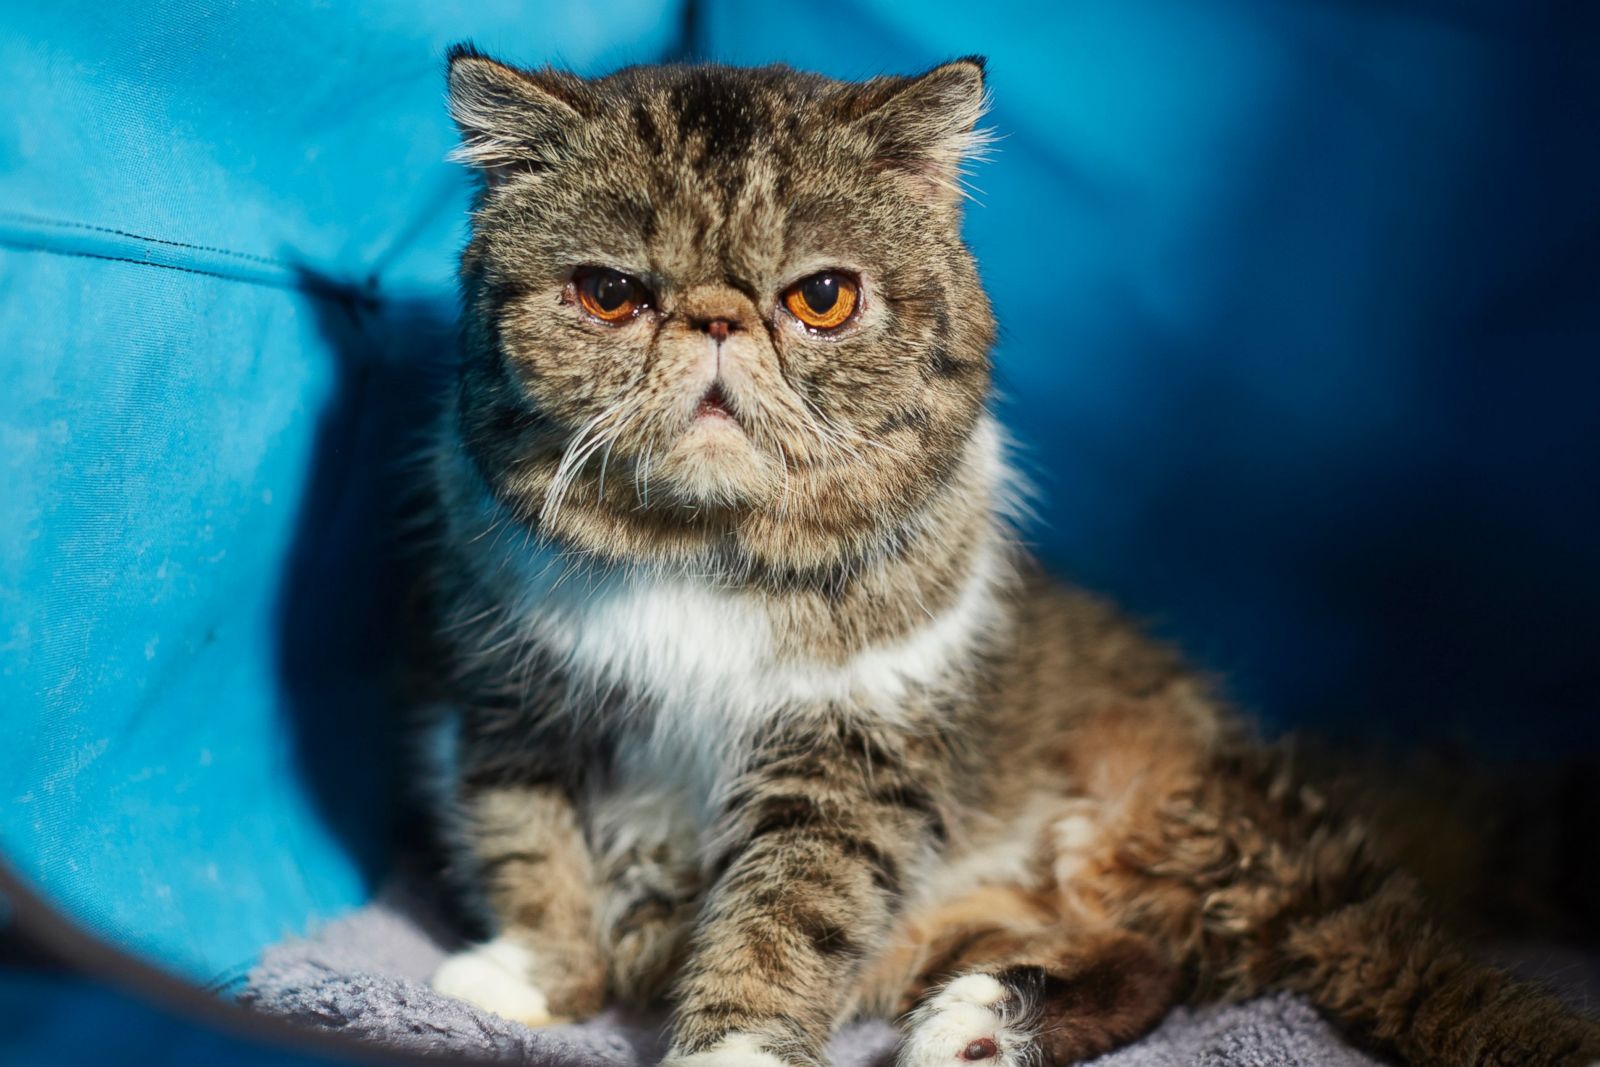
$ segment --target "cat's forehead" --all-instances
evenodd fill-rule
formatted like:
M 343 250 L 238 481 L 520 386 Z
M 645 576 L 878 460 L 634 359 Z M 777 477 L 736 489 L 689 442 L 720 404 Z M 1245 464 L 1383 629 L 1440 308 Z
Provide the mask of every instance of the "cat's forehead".
M 614 256 L 621 265 L 648 266 L 667 280 L 688 283 L 707 278 L 733 278 L 764 285 L 790 271 L 796 262 L 831 255 L 834 237 L 850 233 L 840 191 L 860 164 L 830 141 L 837 82 L 780 68 L 666 67 L 626 71 L 592 83 L 576 159 L 542 189 L 529 188 L 529 196 L 547 195 L 557 186 L 564 217 L 553 221 L 573 243 L 571 258 Z
M 843 83 L 781 67 L 737 68 L 703 65 L 632 68 L 594 82 L 596 108 L 591 117 L 603 122 L 608 115 L 628 118 L 621 126 L 635 136 L 638 147 L 658 159 L 665 157 L 692 163 L 704 169 L 736 166 L 751 154 L 797 147 L 827 127 L 834 117 L 830 106 Z
M 493 280 L 515 285 L 545 285 L 586 264 L 600 264 L 651 279 L 660 292 L 719 279 L 754 296 L 824 268 L 842 268 L 880 280 L 926 273 L 928 250 L 959 248 L 959 163 L 983 139 L 973 131 L 982 109 L 981 62 L 961 59 L 914 77 L 889 76 L 849 83 L 783 67 L 737 68 L 707 65 L 628 68 L 595 80 L 553 70 L 523 71 L 464 53 L 451 66 L 451 110 L 464 135 L 458 157 L 482 167 L 490 181 L 474 221 L 477 262 Z
M 785 72 L 701 68 L 667 68 L 657 84 L 629 99 L 626 135 L 632 137 L 642 165 L 637 174 L 656 209 L 653 253 L 664 269 L 760 274 L 780 268 L 776 260 L 795 235 L 788 232 L 786 204 L 812 197 L 827 185 L 827 176 L 819 171 L 803 172 L 799 162 L 827 119 L 817 106 L 821 81 Z

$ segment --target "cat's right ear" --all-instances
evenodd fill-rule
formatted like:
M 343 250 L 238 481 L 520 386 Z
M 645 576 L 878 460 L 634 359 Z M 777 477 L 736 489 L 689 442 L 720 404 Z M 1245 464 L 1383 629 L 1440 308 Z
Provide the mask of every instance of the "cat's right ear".
M 468 43 L 452 46 L 448 53 L 448 89 L 450 113 L 461 134 L 461 143 L 449 157 L 477 168 L 492 188 L 516 173 L 537 173 L 558 164 L 565 154 L 572 130 L 583 121 L 584 84 L 578 77 L 551 69 L 527 71 L 493 60 Z
M 993 136 L 978 125 L 987 109 L 984 58 L 971 56 L 942 64 L 921 75 L 907 78 L 886 77 L 874 79 L 852 89 L 849 97 L 851 122 L 865 134 L 877 164 L 905 175 L 916 190 L 942 203 L 957 204 L 967 193 L 961 181 L 966 164 L 986 158 Z

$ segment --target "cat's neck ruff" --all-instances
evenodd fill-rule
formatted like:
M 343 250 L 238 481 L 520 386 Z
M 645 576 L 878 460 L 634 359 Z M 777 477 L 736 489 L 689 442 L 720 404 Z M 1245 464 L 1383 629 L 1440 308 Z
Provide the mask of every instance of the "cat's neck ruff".
M 505 627 L 577 677 L 605 689 L 617 688 L 668 711 L 684 709 L 699 717 L 715 707 L 730 727 L 783 710 L 842 704 L 892 717 L 909 690 L 938 685 L 1002 619 L 1004 591 L 1014 563 L 1002 520 L 990 522 L 972 548 L 957 588 L 941 609 L 928 613 L 927 622 L 891 641 L 863 648 L 844 659 L 806 652 L 777 631 L 772 593 L 724 584 L 686 572 L 646 567 L 605 566 L 566 553 L 533 537 L 475 477 L 473 494 L 457 496 L 450 517 L 453 544 L 463 546 L 478 586 L 495 600 Z M 973 435 L 971 457 L 989 486 L 1006 484 L 997 428 L 987 418 Z

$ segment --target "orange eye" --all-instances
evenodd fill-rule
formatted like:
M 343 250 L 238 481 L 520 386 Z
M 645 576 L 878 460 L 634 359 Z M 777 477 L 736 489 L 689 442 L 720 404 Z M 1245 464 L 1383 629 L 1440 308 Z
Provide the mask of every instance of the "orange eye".
M 620 324 L 650 305 L 650 294 L 643 284 L 635 278 L 617 271 L 604 268 L 588 268 L 579 272 L 574 279 L 576 294 L 583 309 L 596 318 L 609 324 Z
M 859 301 L 859 285 L 854 278 L 841 272 L 827 271 L 803 279 L 786 291 L 783 297 L 784 305 L 793 316 L 809 328 L 819 331 L 833 330 L 847 322 L 856 311 Z

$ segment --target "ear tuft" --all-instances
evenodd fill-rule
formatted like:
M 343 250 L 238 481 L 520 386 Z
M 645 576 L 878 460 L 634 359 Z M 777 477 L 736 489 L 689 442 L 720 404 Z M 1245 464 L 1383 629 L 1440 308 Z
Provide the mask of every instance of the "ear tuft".
M 581 79 L 555 70 L 527 71 L 498 62 L 482 53 L 468 41 L 447 50 L 449 110 L 463 138 L 449 158 L 479 168 L 491 186 L 519 171 L 536 172 L 555 166 L 564 155 L 572 129 L 582 121 L 581 104 L 583 85 Z
M 905 173 L 936 198 L 953 204 L 968 194 L 963 182 L 965 164 L 986 160 L 993 140 L 992 132 L 977 125 L 989 108 L 985 82 L 986 60 L 980 56 L 970 56 L 945 63 L 917 77 L 869 81 L 859 102 L 857 122 L 871 140 L 877 161 L 882 165 Z
M 451 66 L 459 59 L 490 59 L 488 55 L 480 50 L 471 40 L 464 40 L 448 46 L 446 53 L 447 66 Z

